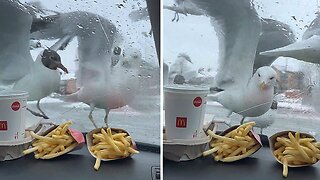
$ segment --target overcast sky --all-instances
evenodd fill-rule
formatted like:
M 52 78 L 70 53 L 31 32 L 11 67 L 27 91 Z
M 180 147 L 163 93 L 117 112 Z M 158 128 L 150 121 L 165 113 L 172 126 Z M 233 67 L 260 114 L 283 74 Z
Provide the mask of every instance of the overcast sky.
M 217 70 L 218 50 L 218 41 L 214 30 L 211 25 L 208 17 L 187 15 L 189 16 L 180 15 L 180 22 L 174 22 L 171 21 L 174 16 L 173 12 L 169 10 L 163 10 L 163 56 L 166 63 L 172 63 L 180 52 L 185 52 L 190 55 L 191 58 L 197 68 L 202 67 L 210 67 Z M 275 19 L 283 22 L 289 25 L 293 30 L 299 41 L 303 33 L 306 29 L 306 26 L 316 17 L 315 13 L 317 12 L 317 0 L 253 0 L 259 15 L 263 17 Z M 288 65 L 289 69 L 294 70 L 301 70 L 302 64 L 306 64 L 290 58 L 278 58 L 274 64 L 281 66 Z M 172 0 L 164 0 L 164 5 L 171 5 L 175 2 Z

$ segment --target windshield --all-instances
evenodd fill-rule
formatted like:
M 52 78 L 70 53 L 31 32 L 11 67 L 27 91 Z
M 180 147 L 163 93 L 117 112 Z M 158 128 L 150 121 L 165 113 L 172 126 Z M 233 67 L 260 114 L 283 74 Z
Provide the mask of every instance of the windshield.
M 18 13 L 11 12 L 10 18 L 19 25 L 15 27 L 20 30 L 19 37 L 15 36 L 17 41 L 11 39 L 4 46 L 8 46 L 7 52 L 3 51 L 2 57 L 8 58 L 21 57 L 28 60 L 16 61 L 9 63 L 1 64 L 1 88 L 29 91 L 28 107 L 33 113 L 27 112 L 27 127 L 33 126 L 41 121 L 46 122 L 53 122 L 57 124 L 70 120 L 73 122 L 73 128 L 86 133 L 98 127 L 106 126 L 126 129 L 136 141 L 159 145 L 160 109 L 160 71 L 146 0 L 123 1 L 113 0 L 105 1 L 101 0 L 67 0 L 47 1 L 43 0 L 37 1 L 21 0 L 16 9 Z M 18 41 L 22 45 L 13 53 L 9 52 Z M 11 25 L 6 19 L 5 22 Z M 20 16 L 20 12 L 25 16 Z M 40 99 L 39 107 L 37 103 Z M 47 69 L 51 70 L 48 74 Z M 44 49 L 48 52 L 46 55 Z
M 252 106 L 239 109 L 241 105 L 235 100 L 252 102 L 253 96 L 244 95 L 239 99 L 234 99 L 229 103 L 222 100 L 213 100 L 209 98 L 205 118 L 206 123 L 212 120 L 220 123 L 219 130 L 223 130 L 230 126 L 239 124 L 243 117 L 247 116 L 243 121 L 256 121 L 258 127 L 257 132 L 270 136 L 277 132 L 285 130 L 297 130 L 311 134 L 320 139 L 319 129 L 320 125 L 319 106 L 319 62 L 311 58 L 312 52 L 308 51 L 311 55 L 307 57 L 288 53 L 284 50 L 280 53 L 263 52 L 275 49 L 308 39 L 317 34 L 319 6 L 318 1 L 314 0 L 310 1 L 286 0 L 278 1 L 274 0 L 270 1 L 256 0 L 251 2 L 256 11 L 259 22 L 245 22 L 244 18 L 233 17 L 227 8 L 222 13 L 230 13 L 229 17 L 225 14 L 226 19 L 234 20 L 236 25 L 231 28 L 230 21 L 224 21 L 224 17 L 210 12 L 210 7 L 201 6 L 205 3 L 193 1 L 163 0 L 163 56 L 164 62 L 168 67 L 168 71 L 163 73 L 168 77 L 163 81 L 169 84 L 178 84 L 182 82 L 192 85 L 204 85 L 215 88 L 214 90 L 226 90 L 233 82 L 246 82 L 241 85 L 232 87 L 232 94 L 242 93 L 239 89 L 249 90 L 245 85 L 260 66 L 271 66 L 276 74 L 275 79 L 275 86 L 273 98 L 274 103 L 269 102 L 272 109 L 262 116 L 249 112 Z M 255 58 L 254 64 L 247 65 L 241 62 L 241 58 Z M 257 33 L 258 39 L 249 39 L 253 33 Z M 244 23 L 251 23 L 251 29 L 246 29 Z M 254 50 L 250 51 L 251 44 L 256 44 Z M 216 93 L 212 91 L 209 97 Z M 179 79 L 177 75 L 185 77 Z M 230 60 L 234 63 L 225 62 Z M 216 19 L 211 18 L 216 15 Z

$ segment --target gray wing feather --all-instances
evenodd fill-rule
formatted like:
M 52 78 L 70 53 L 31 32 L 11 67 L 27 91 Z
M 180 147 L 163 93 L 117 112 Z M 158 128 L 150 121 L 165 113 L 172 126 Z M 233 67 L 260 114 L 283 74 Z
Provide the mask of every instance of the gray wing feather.
M 252 76 L 254 59 L 261 29 L 261 23 L 256 11 L 252 5 L 250 0 L 192 0 L 192 2 L 205 11 L 208 16 L 213 18 L 213 22 L 219 41 L 219 63 L 218 72 L 215 78 L 216 86 L 223 89 L 236 84 L 247 84 L 249 80 Z

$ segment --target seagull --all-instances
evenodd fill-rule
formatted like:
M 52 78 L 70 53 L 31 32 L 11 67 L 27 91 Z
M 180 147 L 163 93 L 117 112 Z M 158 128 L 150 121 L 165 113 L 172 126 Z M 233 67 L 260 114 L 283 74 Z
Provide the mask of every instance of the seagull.
M 60 72 L 56 69 L 59 68 L 67 73 L 68 71 L 62 64 L 59 56 L 55 51 L 57 44 L 50 49 L 45 49 L 37 58 L 34 62 L 30 53 L 30 32 L 32 21 L 32 17 L 29 13 L 28 9 L 18 1 L 2 1 L 0 4 L 0 15 L 2 24 L 0 28 L 1 39 L 0 46 L 0 84 L 3 86 L 8 86 L 14 89 L 27 91 L 29 94 L 28 100 L 37 100 L 37 106 L 44 118 L 48 118 L 39 107 L 40 100 L 53 92 L 59 84 L 60 80 Z M 63 44 L 67 38 L 58 42 Z
M 216 87 L 222 90 L 222 91 L 208 97 L 209 100 L 217 101 L 230 111 L 230 115 L 233 112 L 240 114 L 244 117 L 241 121 L 242 124 L 245 117 L 253 117 L 262 115 L 270 109 L 273 98 L 276 72 L 269 66 L 260 67 L 253 75 L 253 68 L 255 56 L 261 30 L 261 21 L 251 1 L 247 0 L 240 0 L 236 1 L 228 0 L 185 0 L 193 3 L 199 8 L 203 10 L 208 17 L 210 17 L 218 36 L 219 42 L 219 65 L 217 74 L 214 79 Z
M 67 35 L 76 37 L 78 41 L 77 55 L 79 60 L 79 66 L 76 73 L 77 83 L 79 90 L 73 94 L 59 97 L 60 99 L 71 102 L 82 102 L 90 106 L 90 111 L 88 117 L 95 127 L 97 127 L 92 115 L 95 108 L 100 108 L 105 110 L 105 115 L 104 122 L 108 127 L 108 115 L 111 109 L 115 109 L 129 104 L 136 95 L 139 84 L 139 71 L 142 60 L 141 52 L 130 45 L 126 46 L 123 42 L 123 37 L 111 21 L 96 14 L 80 11 L 75 12 L 61 13 L 56 15 L 43 17 L 38 19 L 34 19 L 31 32 L 31 37 L 35 39 L 57 39 Z
M 58 41 L 52 46 L 42 51 L 38 56 L 32 67 L 32 71 L 14 83 L 13 89 L 20 90 L 28 92 L 28 101 L 37 101 L 37 107 L 41 114 L 36 113 L 29 109 L 28 109 L 32 114 L 43 117 L 48 120 L 49 118 L 40 107 L 40 102 L 42 98 L 46 97 L 58 89 L 61 80 L 60 71 L 56 68 L 59 68 L 66 73 L 69 73 L 66 67 L 62 65 L 60 56 L 56 51 L 60 50 L 62 46 L 65 46 L 65 43 L 69 42 L 71 38 L 67 36 Z
M 283 47 L 267 51 L 261 52 L 260 55 L 273 57 L 277 57 L 281 56 L 294 58 L 300 60 L 307 62 L 313 63 L 320 64 L 320 15 L 318 14 L 316 18 L 312 21 L 308 28 L 303 35 L 302 40 L 288 45 Z
M 108 128 L 108 115 L 111 109 L 116 109 L 128 105 L 133 99 L 138 92 L 139 80 L 138 73 L 139 75 L 139 68 L 142 61 L 140 51 L 136 50 L 131 52 L 127 52 L 125 56 L 119 60 L 119 61 L 112 69 L 112 71 L 108 71 L 106 67 L 101 64 L 97 64 L 90 66 L 92 74 L 86 76 L 92 76 L 86 79 L 89 81 L 84 82 L 78 91 L 74 93 L 60 98 L 66 101 L 73 102 L 82 102 L 90 106 L 90 111 L 88 116 L 90 120 L 96 128 L 98 127 L 94 120 L 92 115 L 94 110 L 96 107 L 105 110 L 105 115 L 104 122 Z
M 174 63 L 170 66 L 169 71 L 169 83 L 180 84 L 182 84 L 197 76 L 197 72 L 193 67 L 193 61 L 192 63 L 190 56 L 185 53 L 180 53 Z

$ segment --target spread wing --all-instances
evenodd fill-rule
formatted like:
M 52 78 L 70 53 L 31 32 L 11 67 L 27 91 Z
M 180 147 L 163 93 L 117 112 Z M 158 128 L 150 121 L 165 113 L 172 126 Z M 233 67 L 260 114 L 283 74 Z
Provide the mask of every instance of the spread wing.
M 21 4 L 17 1 L 0 0 L 0 23 L 1 21 L 0 30 L 0 84 L 11 84 L 15 81 L 21 78 L 30 72 L 33 64 L 33 60 L 29 50 L 30 32 L 32 20 L 32 16 L 29 14 L 27 9 Z
M 216 86 L 220 88 L 227 88 L 234 85 L 242 84 L 246 85 L 252 76 L 254 60 L 257 46 L 261 29 L 261 22 L 253 5 L 250 0 L 189 0 L 191 1 L 200 8 L 204 10 L 207 15 L 212 18 L 212 23 L 216 31 L 219 41 L 219 63 L 218 72 L 215 78 Z
M 320 42 L 319 44 L 320 38 L 320 19 L 319 14 L 311 23 L 308 28 L 303 35 L 303 36 L 302 40 L 288 45 L 283 47 L 261 52 L 260 55 L 272 57 L 280 57 L 278 56 L 290 57 L 307 62 L 315 63 L 320 64 L 319 58 L 320 56 Z

